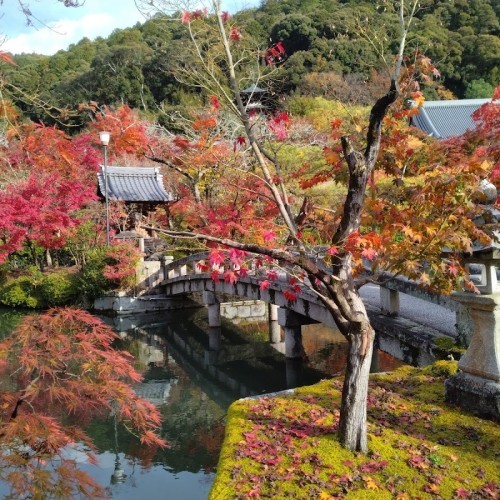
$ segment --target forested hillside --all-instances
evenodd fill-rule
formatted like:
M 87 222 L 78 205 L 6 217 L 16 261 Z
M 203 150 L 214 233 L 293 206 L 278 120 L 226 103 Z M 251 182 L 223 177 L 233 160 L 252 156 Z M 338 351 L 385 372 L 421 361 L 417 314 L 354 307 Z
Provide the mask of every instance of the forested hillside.
M 77 124 L 82 122 L 82 104 L 94 103 L 111 105 L 121 103 L 156 114 L 159 106 L 175 109 L 202 103 L 203 97 L 198 90 L 180 84 L 175 77 L 175 66 L 188 60 L 185 25 L 160 16 L 128 29 L 117 30 L 106 39 L 84 40 L 52 56 L 26 54 L 14 56 L 17 66 L 6 68 L 8 89 L 16 105 L 32 119 L 50 121 L 46 111 L 54 113 L 66 107 L 77 109 L 67 121 Z M 236 15 L 234 20 L 247 39 L 251 36 L 260 50 L 263 66 L 266 49 L 281 40 L 286 54 L 275 76 L 272 92 L 279 96 L 294 94 L 322 96 L 356 104 L 368 104 L 379 93 L 382 67 L 378 41 L 395 39 L 391 31 L 397 24 L 396 14 L 391 10 L 390 2 L 354 0 L 264 0 L 260 8 L 243 11 Z M 424 90 L 427 97 L 433 99 L 456 97 L 489 97 L 500 82 L 500 3 L 495 0 L 426 0 L 417 14 L 409 46 L 426 54 L 435 63 L 442 77 Z M 45 102 L 45 111 L 39 106 Z

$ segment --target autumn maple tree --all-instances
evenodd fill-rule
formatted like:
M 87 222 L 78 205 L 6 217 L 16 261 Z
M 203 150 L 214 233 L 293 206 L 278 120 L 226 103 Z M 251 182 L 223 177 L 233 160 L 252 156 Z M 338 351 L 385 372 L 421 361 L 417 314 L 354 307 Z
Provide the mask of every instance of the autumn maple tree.
M 14 498 L 73 498 L 79 494 L 92 498 L 104 496 L 104 490 L 85 473 L 79 470 L 69 451 L 74 450 L 87 455 L 89 462 L 95 463 L 94 446 L 84 429 L 93 419 L 113 417 L 139 436 L 142 446 L 151 447 L 162 447 L 166 444 L 157 434 L 160 424 L 160 415 L 154 405 L 138 397 L 130 384 L 139 383 L 142 377 L 132 366 L 132 355 L 112 347 L 117 335 L 100 320 L 85 311 L 67 308 L 50 310 L 40 315 L 26 317 L 13 334 L 0 343 L 0 479 L 9 483 Z
M 324 146 L 326 164 L 318 171 L 307 165 L 293 171 L 281 161 L 275 145 L 289 140 L 292 120 L 285 112 L 270 116 L 250 111 L 239 91 L 252 80 L 258 84 L 263 72 L 258 59 L 251 51 L 251 36 L 235 24 L 227 12 L 222 12 L 218 1 L 211 2 L 212 11 L 192 10 L 187 1 L 180 19 L 190 36 L 193 50 L 188 73 L 220 109 L 238 119 L 239 129 L 227 138 L 241 154 L 232 164 L 243 190 L 250 189 L 254 206 L 272 201 L 274 212 L 268 210 L 266 225 L 258 219 L 245 221 L 246 237 L 234 232 L 216 233 L 216 224 L 202 223 L 185 231 L 163 231 L 174 238 L 196 238 L 218 248 L 211 250 L 210 263 L 215 266 L 214 279 L 224 278 L 233 281 L 248 271 L 250 253 L 259 255 L 257 265 L 269 265 L 265 287 L 278 276 L 273 266 L 284 266 L 292 278 L 284 292 L 290 302 L 304 289 L 316 294 L 330 313 L 348 342 L 349 349 L 343 389 L 339 427 L 340 442 L 350 450 L 367 451 L 366 410 L 369 371 L 375 334 L 358 289 L 368 282 L 377 283 L 397 274 L 408 276 L 424 286 L 447 292 L 466 285 L 473 289 L 461 261 L 462 252 L 471 251 L 472 240 L 489 241 L 487 236 L 472 223 L 476 208 L 479 180 L 489 175 L 492 163 L 476 155 L 464 156 L 461 151 L 446 144 L 439 145 L 409 130 L 406 126 L 409 116 L 417 110 L 408 109 L 407 98 L 418 104 L 423 101 L 418 83 L 439 74 L 423 53 L 405 56 L 405 49 L 419 1 L 383 2 L 400 22 L 396 55 L 390 57 L 386 41 L 371 36 L 388 74 L 388 90 L 373 105 L 366 124 L 358 122 L 348 127 L 339 119 L 333 119 L 330 144 Z M 346 183 L 340 203 L 332 197 L 328 207 L 319 207 L 308 200 L 307 189 L 323 182 Z M 145 9 L 180 8 L 169 1 L 140 2 Z M 187 67 L 179 67 L 180 78 L 186 78 Z M 223 225 L 227 227 L 237 221 L 228 216 Z M 447 246 L 447 259 L 442 259 L 442 249 Z M 318 264 L 317 256 L 322 256 L 325 266 Z M 231 197 L 225 199 L 225 207 L 231 206 Z M 221 201 L 217 214 L 223 214 Z M 297 181 L 304 191 L 297 190 Z
M 88 105 L 92 118 L 83 131 L 77 134 L 70 135 L 54 126 L 19 121 L 16 117 L 9 119 L 5 143 L 1 146 L 0 167 L 0 178 L 2 182 L 0 193 L 0 260 L 5 261 L 9 255 L 27 248 L 31 254 L 33 263 L 44 266 L 38 250 L 45 250 L 47 262 L 51 261 L 51 251 L 65 248 L 67 243 L 76 244 L 81 248 L 104 244 L 104 206 L 97 203 L 96 178 L 103 157 L 99 140 L 99 131 L 108 130 L 113 138 L 109 148 L 111 162 L 118 158 L 127 163 L 144 155 L 147 142 L 146 125 L 128 106 L 121 106 L 113 110 Z M 110 212 L 113 229 L 129 217 L 123 204 L 112 202 Z M 80 264 L 85 260 L 80 251 L 68 248 Z M 89 234 L 79 229 L 90 225 L 94 228 Z M 82 239 L 87 234 L 86 242 Z
M 100 131 L 109 131 L 111 140 L 108 147 L 111 160 L 129 155 L 138 158 L 142 158 L 145 153 L 148 142 L 147 134 L 147 130 L 148 123 L 139 117 L 137 112 L 133 110 L 127 105 L 122 105 L 113 110 L 105 106 L 100 108 L 95 106 L 89 106 L 94 118 L 87 123 L 84 133 L 82 135 L 88 142 L 100 147 L 98 140 Z M 102 162 L 102 152 L 100 158 Z
M 71 231 L 78 223 L 77 210 L 83 206 L 95 197 L 95 190 L 76 181 L 64 179 L 56 173 L 49 175 L 37 174 L 32 173 L 27 180 L 16 183 L 10 184 L 0 194 L 0 233 L 3 241 L 0 247 L 0 261 L 5 261 L 10 254 L 21 249 L 26 245 L 32 253 L 34 261 L 37 262 L 36 245 L 46 249 L 56 249 L 62 247 Z

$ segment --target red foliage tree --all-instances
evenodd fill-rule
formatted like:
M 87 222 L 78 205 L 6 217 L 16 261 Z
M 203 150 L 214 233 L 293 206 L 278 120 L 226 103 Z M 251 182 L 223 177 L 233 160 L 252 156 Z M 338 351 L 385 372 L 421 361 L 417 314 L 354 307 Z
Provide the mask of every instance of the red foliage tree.
M 103 272 L 104 277 L 114 282 L 117 290 L 127 290 L 136 283 L 136 268 L 141 256 L 139 249 L 135 246 L 128 243 L 118 243 L 110 246 L 106 253 L 107 263 Z
M 95 197 L 95 188 L 87 186 L 72 180 L 66 180 L 55 173 L 50 176 L 33 173 L 26 181 L 9 185 L 5 190 L 0 192 L 0 234 L 3 242 L 0 246 L 0 262 L 4 261 L 10 253 L 21 249 L 25 243 L 29 246 L 38 245 L 46 249 L 54 249 L 62 247 L 71 231 L 79 221 L 76 211 Z
M 55 174 L 67 179 L 74 179 L 86 184 L 95 184 L 95 176 L 101 156 L 97 148 L 92 147 L 92 142 L 84 134 L 73 138 L 54 127 L 49 127 L 39 124 L 30 123 L 18 128 L 16 136 L 10 143 L 6 158 L 9 166 L 16 170 L 29 172 L 35 170 L 36 172 L 50 175 Z
M 73 309 L 53 309 L 41 315 L 27 317 L 9 338 L 0 344 L 0 376 L 3 380 L 0 395 L 0 479 L 10 484 L 13 498 L 74 498 L 78 493 L 93 499 L 104 495 L 103 489 L 77 467 L 75 461 L 68 457 L 67 449 L 76 449 L 86 453 L 90 462 L 95 462 L 92 441 L 81 428 L 93 419 L 113 416 L 137 432 L 143 446 L 165 446 L 165 442 L 155 434 L 160 426 L 160 414 L 154 406 L 136 395 L 130 384 L 140 382 L 141 376 L 132 368 L 132 355 L 114 349 L 111 344 L 117 337 L 111 329 L 85 311 Z
M 500 90 L 500 86 L 497 86 L 494 92 L 493 97 L 491 102 L 485 104 L 474 113 L 473 117 L 478 128 L 472 133 L 480 141 L 480 150 L 475 152 L 484 157 L 490 158 L 493 163 L 493 170 L 491 177 L 493 182 L 500 184 Z

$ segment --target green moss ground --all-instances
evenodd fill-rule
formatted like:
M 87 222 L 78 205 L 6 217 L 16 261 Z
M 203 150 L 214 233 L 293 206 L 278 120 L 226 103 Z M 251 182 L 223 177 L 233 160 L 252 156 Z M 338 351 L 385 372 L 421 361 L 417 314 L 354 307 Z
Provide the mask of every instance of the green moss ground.
M 357 499 L 407 499 L 500 498 L 500 425 L 481 419 L 448 406 L 444 402 L 444 380 L 456 370 L 456 362 L 441 361 L 424 369 L 404 367 L 388 374 L 371 376 L 369 399 L 369 455 L 352 453 L 340 447 L 336 433 L 341 384 L 339 379 L 323 381 L 313 386 L 298 389 L 294 394 L 236 402 L 230 408 L 224 445 L 221 454 L 216 478 L 210 494 L 210 500 L 258 498 L 287 499 L 291 498 L 318 499 L 340 498 Z

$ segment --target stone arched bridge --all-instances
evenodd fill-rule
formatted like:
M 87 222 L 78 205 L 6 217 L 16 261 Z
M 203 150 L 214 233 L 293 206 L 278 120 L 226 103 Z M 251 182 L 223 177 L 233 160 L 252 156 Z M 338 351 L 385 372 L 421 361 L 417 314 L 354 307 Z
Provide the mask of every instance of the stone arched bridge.
M 389 278 L 380 289 L 380 301 L 375 306 L 362 294 L 372 324 L 377 332 L 376 347 L 408 363 L 419 366 L 433 362 L 439 348 L 434 341 L 438 338 L 446 337 L 455 343 L 469 347 L 458 363 L 461 372 L 447 382 L 447 399 L 487 416 L 500 419 L 500 285 L 497 268 L 500 264 L 500 249 L 474 253 L 472 263 L 481 267 L 478 287 L 482 294 L 458 293 L 449 297 L 428 293 L 416 284 L 404 278 Z M 138 285 L 134 297 L 127 297 L 122 295 L 106 297 L 96 302 L 95 309 L 120 314 L 132 314 L 136 312 L 171 310 L 179 307 L 172 303 L 173 297 L 201 292 L 209 314 L 209 323 L 215 332 L 220 325 L 220 296 L 225 294 L 269 303 L 270 341 L 281 342 L 281 325 L 285 333 L 285 354 L 291 358 L 301 356 L 301 325 L 318 322 L 332 327 L 336 326 L 331 316 L 317 297 L 310 291 L 298 291 L 296 300 L 290 302 L 284 293 L 289 287 L 289 277 L 286 272 L 281 272 L 281 279 L 269 282 L 269 288 L 261 289 L 261 283 L 266 277 L 251 273 L 245 277 L 239 277 L 237 282 L 214 281 L 210 273 L 202 272 L 197 263 L 208 260 L 208 254 L 204 253 L 177 260 L 167 256 L 161 261 L 143 261 L 138 272 Z M 438 311 L 431 323 L 421 324 L 422 316 L 438 305 Z M 434 327 L 443 322 L 444 316 L 449 317 L 451 313 L 451 328 L 446 331 Z M 399 315 L 400 297 L 402 293 L 403 302 L 410 303 L 403 315 Z M 217 343 L 217 337 L 214 333 L 209 341 Z M 426 301 L 414 306 L 415 298 Z M 413 314 L 405 317 L 410 309 Z
M 209 253 L 200 253 L 174 261 L 171 257 L 164 265 L 161 285 L 166 297 L 203 292 L 204 303 L 208 306 L 210 326 L 220 326 L 219 302 L 221 294 L 240 297 L 249 300 L 259 300 L 269 304 L 269 312 L 271 339 L 277 339 L 279 335 L 278 324 L 284 328 L 286 353 L 288 357 L 300 356 L 301 338 L 301 325 L 319 322 L 335 329 L 336 325 L 331 315 L 312 291 L 300 291 L 295 301 L 289 301 L 284 293 L 289 287 L 289 275 L 283 271 L 278 272 L 279 279 L 269 282 L 269 288 L 261 290 L 261 282 L 268 277 L 251 272 L 245 277 L 239 277 L 235 284 L 222 280 L 214 281 L 210 273 L 201 271 L 198 262 L 207 262 Z M 428 325 L 421 325 L 404 318 L 398 317 L 399 293 L 407 294 L 441 306 L 455 312 L 457 316 L 457 324 L 461 324 L 463 309 L 458 303 L 446 297 L 426 293 L 413 283 L 403 279 L 387 281 L 386 287 L 380 289 L 381 307 L 374 307 L 367 303 L 367 310 L 373 325 L 378 333 L 376 346 L 398 358 L 415 365 L 424 365 L 434 361 L 435 338 L 448 335 Z M 277 329 L 273 335 L 272 331 L 274 324 Z
M 456 294 L 452 299 L 423 292 L 416 284 L 404 279 L 388 280 L 386 287 L 381 289 L 381 311 L 374 311 L 367 307 L 371 321 L 377 332 L 379 341 L 386 331 L 387 324 L 391 322 L 390 316 L 397 316 L 399 305 L 399 292 L 412 295 L 455 311 L 458 334 L 454 337 L 464 344 L 470 344 L 459 363 L 461 372 L 447 382 L 446 399 L 490 418 L 500 419 L 500 328 L 498 319 L 500 315 L 500 290 L 497 284 L 496 266 L 500 261 L 500 255 L 478 257 L 483 267 L 484 283 L 481 297 L 470 294 Z M 284 292 L 289 288 L 289 277 L 285 271 L 281 273 L 281 280 L 269 282 L 269 288 L 261 289 L 262 278 L 255 274 L 240 278 L 234 283 L 213 280 L 210 273 L 201 272 L 197 265 L 200 260 L 207 260 L 207 254 L 197 254 L 177 261 L 165 262 L 163 288 L 167 296 L 203 292 L 204 301 L 208 308 L 210 326 L 220 326 L 220 306 L 217 294 L 225 294 L 263 301 L 270 304 L 269 314 L 271 338 L 279 339 L 279 324 L 284 328 L 286 357 L 293 358 L 302 356 L 301 325 L 316 322 L 335 327 L 335 322 L 320 300 L 310 291 L 299 291 L 295 300 L 289 301 Z M 396 318 L 396 327 L 391 336 L 401 345 L 401 336 L 411 338 L 415 346 L 426 351 L 432 351 L 434 338 L 444 336 L 438 332 L 431 332 L 427 325 L 422 333 L 413 325 L 406 325 Z
M 314 293 L 306 291 L 297 292 L 297 299 L 293 301 L 288 301 L 283 292 L 289 288 L 288 283 L 289 276 L 280 271 L 278 281 L 269 281 L 269 288 L 261 290 L 261 283 L 265 277 L 259 277 L 250 271 L 247 277 L 239 277 L 235 283 L 226 282 L 222 279 L 218 281 L 214 281 L 209 273 L 200 271 L 197 263 L 208 260 L 208 253 L 200 253 L 165 264 L 165 278 L 162 284 L 166 296 L 174 296 L 180 294 L 188 294 L 196 292 L 208 292 L 231 295 L 254 300 L 261 300 L 269 304 L 275 305 L 303 316 L 304 321 L 309 323 L 320 322 L 332 327 L 336 327 L 334 320 Z

